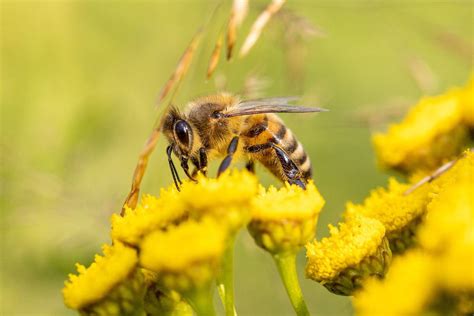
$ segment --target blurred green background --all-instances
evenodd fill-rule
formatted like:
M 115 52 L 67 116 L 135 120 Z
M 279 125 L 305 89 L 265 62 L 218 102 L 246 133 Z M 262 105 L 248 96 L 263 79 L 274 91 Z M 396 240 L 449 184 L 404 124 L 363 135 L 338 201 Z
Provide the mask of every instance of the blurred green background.
M 65 1 L 1 1 L 1 255 L 0 313 L 6 315 L 71 315 L 62 302 L 61 289 L 68 273 L 74 271 L 74 262 L 89 264 L 102 243 L 109 242 L 109 217 L 118 211 L 128 191 L 137 156 L 158 116 L 154 106 L 158 92 L 175 67 L 177 61 L 196 30 L 210 17 L 218 1 Z M 337 223 L 347 200 L 359 202 L 375 186 L 385 184 L 388 175 L 377 169 L 370 141 L 371 131 L 384 129 L 388 121 L 395 120 L 423 94 L 440 92 L 454 85 L 464 85 L 472 70 L 473 4 L 468 1 L 312 1 L 289 1 L 286 8 L 317 26 L 326 35 L 302 41 L 278 18 L 271 22 L 247 58 L 220 65 L 216 73 L 217 87 L 239 92 L 250 74 L 268 83 L 262 96 L 303 95 L 305 103 L 328 107 L 332 112 L 316 115 L 288 115 L 283 118 L 305 146 L 313 162 L 316 182 L 327 202 L 318 225 L 318 237 L 327 236 L 327 223 Z M 292 315 L 291 307 L 270 257 L 255 246 L 246 232 L 242 232 L 236 250 L 236 304 L 240 315 Z M 204 81 L 205 70 L 217 33 L 223 26 L 230 4 L 224 1 L 210 23 L 203 49 L 196 57 L 197 66 L 193 66 L 176 99 L 178 105 L 193 97 L 216 92 L 216 80 Z M 303 290 L 311 312 L 320 315 L 351 315 L 351 299 L 332 295 L 318 284 L 304 278 L 304 256 L 301 252 L 298 264 Z M 161 140 L 152 158 L 143 185 L 143 192 L 154 193 L 172 181 L 164 155 L 165 142 Z M 251 9 L 239 37 L 239 44 L 266 1 L 250 1 Z M 263 169 L 257 172 L 265 184 L 276 183 Z

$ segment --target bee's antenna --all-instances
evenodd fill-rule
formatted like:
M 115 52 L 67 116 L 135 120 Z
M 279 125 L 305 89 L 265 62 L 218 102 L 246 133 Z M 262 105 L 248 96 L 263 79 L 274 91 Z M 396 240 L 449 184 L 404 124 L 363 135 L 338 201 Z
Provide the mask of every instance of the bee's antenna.
M 172 145 L 169 145 L 166 150 L 166 154 L 167 152 L 169 166 L 172 174 L 173 180 L 178 191 L 180 191 L 179 185 L 183 184 L 182 183 L 179 177 L 179 175 L 172 159 Z

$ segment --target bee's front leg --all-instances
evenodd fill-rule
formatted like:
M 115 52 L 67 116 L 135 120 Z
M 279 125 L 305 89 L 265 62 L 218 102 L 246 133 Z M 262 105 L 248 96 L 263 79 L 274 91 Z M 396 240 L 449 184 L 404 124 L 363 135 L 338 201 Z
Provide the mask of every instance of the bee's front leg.
M 236 137 L 233 137 L 227 149 L 227 155 L 221 163 L 218 170 L 218 177 L 221 174 L 226 170 L 227 170 L 231 163 L 234 154 L 237 150 L 238 146 L 239 136 L 234 136 Z
M 199 170 L 200 171 L 206 176 L 207 175 L 207 171 L 208 161 L 206 149 L 203 147 L 201 147 L 199 151 L 199 159 L 200 163 Z

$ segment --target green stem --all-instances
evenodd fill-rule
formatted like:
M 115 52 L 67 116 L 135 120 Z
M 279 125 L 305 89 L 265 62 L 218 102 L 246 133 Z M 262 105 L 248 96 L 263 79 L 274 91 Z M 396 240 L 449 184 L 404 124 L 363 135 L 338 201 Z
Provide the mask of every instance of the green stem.
M 273 256 L 279 272 L 281 278 L 283 282 L 291 302 L 295 311 L 298 316 L 308 316 L 310 315 L 302 294 L 301 288 L 300 287 L 296 270 L 296 253 L 287 253 L 283 254 L 277 254 Z
M 194 310 L 198 316 L 216 316 L 213 304 L 213 292 L 211 289 L 214 287 L 210 287 L 206 287 L 198 289 L 188 293 L 184 293 L 184 296 L 188 302 Z
M 231 236 L 227 248 L 224 254 L 222 265 L 222 271 L 217 279 L 217 283 L 219 294 L 224 305 L 226 316 L 237 316 L 234 303 L 234 281 L 233 262 L 234 246 L 235 236 Z

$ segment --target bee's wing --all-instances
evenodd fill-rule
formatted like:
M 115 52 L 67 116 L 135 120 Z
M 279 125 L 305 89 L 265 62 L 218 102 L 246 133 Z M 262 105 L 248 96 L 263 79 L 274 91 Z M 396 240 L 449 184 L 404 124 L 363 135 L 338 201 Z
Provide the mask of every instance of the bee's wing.
M 322 112 L 328 111 L 329 110 L 317 107 L 308 107 L 289 104 L 290 101 L 293 101 L 299 99 L 296 97 L 276 97 L 278 98 L 273 98 L 250 100 L 240 102 L 235 105 L 225 109 L 222 113 L 226 117 L 230 117 L 268 113 L 299 113 Z

